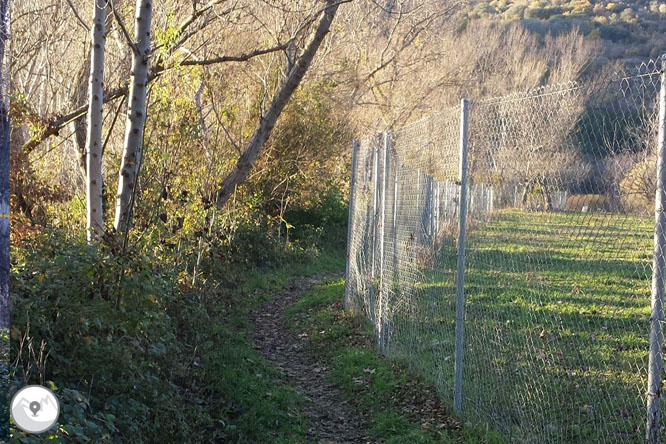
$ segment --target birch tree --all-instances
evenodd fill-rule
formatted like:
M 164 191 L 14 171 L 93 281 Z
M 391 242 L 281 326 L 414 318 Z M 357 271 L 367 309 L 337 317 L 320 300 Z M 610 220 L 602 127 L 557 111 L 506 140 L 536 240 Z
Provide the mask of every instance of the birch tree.
M 133 53 L 129 94 L 129 107 L 127 112 L 126 129 L 118 183 L 114 228 L 119 232 L 128 230 L 132 199 L 138 171 L 143 140 L 143 134 L 146 117 L 146 104 L 147 86 L 149 74 L 149 64 L 152 11 L 152 0 L 136 0 L 135 33 L 134 40 L 130 42 Z
M 89 241 L 99 239 L 104 232 L 103 207 L 102 151 L 103 103 L 104 54 L 105 46 L 107 0 L 95 0 L 93 8 L 93 25 L 91 29 L 91 65 L 89 83 L 89 99 L 87 119 L 86 158 L 87 188 L 87 236 Z

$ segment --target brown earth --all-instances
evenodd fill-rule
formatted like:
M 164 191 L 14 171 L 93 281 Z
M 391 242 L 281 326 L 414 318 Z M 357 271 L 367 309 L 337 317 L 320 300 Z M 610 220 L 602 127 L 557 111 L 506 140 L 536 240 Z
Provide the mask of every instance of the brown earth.
M 283 323 L 282 318 L 285 307 L 295 302 L 303 296 L 306 291 L 319 282 L 328 277 L 336 277 L 340 275 L 320 275 L 298 280 L 287 285 L 284 289 L 257 308 L 253 314 L 255 329 L 253 345 L 269 362 L 283 372 L 287 383 L 296 387 L 297 391 L 303 395 L 307 401 L 302 412 L 309 420 L 308 441 L 323 444 L 352 444 L 373 442 L 366 437 L 361 422 L 361 416 L 357 409 L 347 401 L 339 388 L 327 381 L 328 369 L 324 363 L 317 361 L 315 357 L 305 352 L 305 342 L 289 331 Z

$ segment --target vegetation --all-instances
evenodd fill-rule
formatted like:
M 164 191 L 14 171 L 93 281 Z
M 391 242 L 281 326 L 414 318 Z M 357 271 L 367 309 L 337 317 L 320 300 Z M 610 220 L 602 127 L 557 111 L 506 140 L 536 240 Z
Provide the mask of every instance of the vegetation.
M 0 399 L 0 407 L 2 411 L 0 412 L 5 418 L 9 418 L 9 382 L 8 378 L 9 372 L 9 354 L 10 350 L 9 335 L 8 329 L 2 329 L 0 336 L 0 387 L 2 399 Z M 9 421 L 0 423 L 0 436 L 5 437 L 9 435 Z
M 380 442 L 396 444 L 403 443 L 434 443 L 497 444 L 505 442 L 498 437 L 463 425 L 450 417 L 450 413 L 438 404 L 436 388 L 405 366 L 388 361 L 377 354 L 375 335 L 369 324 L 342 308 L 344 296 L 344 279 L 336 279 L 324 282 L 311 290 L 297 303 L 287 308 L 285 315 L 288 325 L 294 334 L 307 335 L 308 351 L 330 369 L 330 380 L 341 388 L 351 401 L 359 407 L 371 438 Z
M 36 234 L 29 239 L 32 246 L 14 250 L 15 266 L 12 278 L 14 365 L 12 373 L 15 384 L 38 383 L 50 386 L 59 397 L 63 411 L 58 429 L 49 436 L 29 438 L 16 431 L 13 436 L 19 442 L 162 442 L 176 440 L 180 442 L 203 442 L 202 433 L 212 442 L 220 439 L 238 442 L 295 442 L 303 433 L 303 420 L 297 413 L 299 400 L 290 387 L 274 383 L 276 372 L 255 352 L 246 336 L 249 331 L 248 312 L 271 290 L 298 276 L 337 269 L 342 266 L 338 249 L 333 256 L 311 250 L 284 251 L 281 266 L 211 263 L 202 274 L 202 281 L 210 283 L 192 286 L 188 276 L 184 276 L 154 251 L 134 252 L 122 258 L 57 231 Z
M 152 2 L 25 0 L 12 3 L 11 70 L 4 70 L 4 53 L 0 56 L 1 92 L 10 91 L 10 107 L 12 247 L 11 278 L 12 328 L 3 334 L 3 359 L 8 354 L 10 395 L 22 384 L 39 383 L 53 387 L 62 403 L 61 423 L 50 435 L 27 436 L 13 429 L 13 442 L 302 442 L 308 427 L 298 410 L 303 400 L 251 346 L 249 311 L 274 289 L 297 277 L 341 268 L 347 227 L 348 164 L 352 136 L 396 126 L 439 110 L 462 96 L 497 95 L 596 74 L 599 49 L 610 59 L 645 58 L 664 46 L 664 5 L 658 2 L 531 2 L 495 0 L 462 5 L 454 1 L 326 2 L 299 0 L 228 2 Z M 400 398 L 429 386 L 404 368 L 382 360 L 371 351 L 369 334 L 337 306 L 341 283 L 337 281 L 324 285 L 295 307 L 289 316 L 294 328 L 309 331 L 311 348 L 333 366 L 332 380 L 350 394 L 355 392 L 373 438 L 390 442 L 495 442 L 493 437 L 453 423 L 424 425 L 400 408 Z M 641 179 L 649 164 L 633 157 L 625 162 L 631 169 L 616 185 L 649 193 L 652 185 Z M 555 139 L 576 121 L 585 121 L 586 97 L 565 123 L 551 122 Z M 520 248 L 519 241 L 486 238 L 483 249 Z M 533 191 L 542 186 L 543 178 L 524 176 Z M 508 270 L 496 271 L 497 276 L 519 283 Z M 581 271 L 566 262 L 561 273 Z M 638 141 L 631 154 L 648 152 Z M 567 162 L 551 162 L 553 168 L 568 169 Z M 518 225 L 535 222 L 515 215 Z M 0 438 L 6 438 L 10 429 L 0 426 Z M 432 291 L 450 284 L 436 281 Z M 574 432 L 588 437 L 588 428 Z
M 522 440 L 532 440 L 531 431 L 544 429 L 554 437 L 577 443 L 602 442 L 608 436 L 638 437 L 634 427 L 644 421 L 645 372 L 647 361 L 650 279 L 649 268 L 652 236 L 650 219 L 616 214 L 569 212 L 526 212 L 518 210 L 502 210 L 486 223 L 475 224 L 468 234 L 467 261 L 465 280 L 466 316 L 463 382 L 466 409 L 481 408 L 480 417 L 489 424 L 512 427 L 500 430 L 506 435 Z M 455 329 L 455 247 L 452 243 L 443 245 L 439 269 L 427 272 L 423 281 L 397 283 L 397 298 L 410 298 L 412 310 L 396 310 L 391 316 L 391 356 L 417 368 L 450 398 L 453 385 Z M 543 402 L 549 407 L 537 417 L 533 414 Z M 484 400 L 477 406 L 473 406 L 476 399 Z
M 528 29 L 540 35 L 551 33 L 557 34 L 570 31 L 574 27 L 580 29 L 587 38 L 599 40 L 602 45 L 605 57 L 612 59 L 632 59 L 657 58 L 662 54 L 666 45 L 664 38 L 664 19 L 666 15 L 666 4 L 656 0 L 625 1 L 589 0 L 535 1 L 529 0 L 485 0 L 472 3 L 466 11 L 468 21 L 481 20 L 501 20 L 507 22 L 519 21 Z

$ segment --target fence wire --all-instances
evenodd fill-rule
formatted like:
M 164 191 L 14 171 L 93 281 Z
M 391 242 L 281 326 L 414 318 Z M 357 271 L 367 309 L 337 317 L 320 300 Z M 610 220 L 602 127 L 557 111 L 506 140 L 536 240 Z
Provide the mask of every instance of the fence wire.
M 627 72 L 597 73 L 594 80 L 553 85 L 503 97 L 471 100 L 469 110 L 469 145 L 464 282 L 464 327 L 462 364 L 456 364 L 457 244 L 460 224 L 461 112 L 457 106 L 396 130 L 360 141 L 354 146 L 346 299 L 349 306 L 365 314 L 375 325 L 379 348 L 391 357 L 411 363 L 436 383 L 445 399 L 452 399 L 456 385 L 462 388 L 462 417 L 486 425 L 515 443 L 633 443 L 656 442 L 664 421 L 656 403 L 662 380 L 663 258 L 659 234 L 665 219 L 657 198 L 658 177 L 659 119 L 661 61 L 651 61 Z M 455 365 L 462 365 L 462 380 L 455 381 Z M 648 405 L 657 416 L 648 421 Z

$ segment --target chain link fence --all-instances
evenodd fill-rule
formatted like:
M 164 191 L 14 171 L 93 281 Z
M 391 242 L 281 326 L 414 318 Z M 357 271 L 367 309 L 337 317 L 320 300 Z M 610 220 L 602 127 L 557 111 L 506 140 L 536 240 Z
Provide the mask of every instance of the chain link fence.
M 346 295 L 346 305 L 373 321 L 380 351 L 418 368 L 435 383 L 464 419 L 486 425 L 517 443 L 657 443 L 662 425 L 659 403 L 662 376 L 662 341 L 666 213 L 663 209 L 665 99 L 664 59 L 619 72 L 602 69 L 589 81 L 552 85 L 499 98 L 474 99 L 376 137 L 356 141 L 353 148 Z

